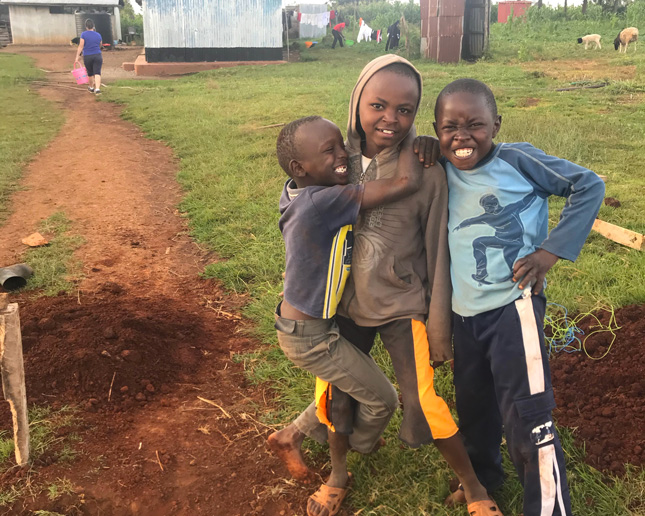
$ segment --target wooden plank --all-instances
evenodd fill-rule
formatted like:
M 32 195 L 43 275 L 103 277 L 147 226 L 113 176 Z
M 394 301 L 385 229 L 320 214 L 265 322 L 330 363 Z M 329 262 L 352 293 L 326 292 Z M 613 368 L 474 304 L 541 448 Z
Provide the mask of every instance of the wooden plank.
M 17 303 L 11 303 L 4 310 L 0 311 L 0 367 L 4 397 L 9 404 L 13 422 L 16 463 L 21 466 L 29 462 L 29 426 L 28 419 L 21 335 L 18 305 Z
M 635 232 L 603 221 L 599 219 L 596 219 L 592 227 L 592 229 L 609 239 L 616 242 L 637 250 L 642 250 L 643 241 L 645 237 L 641 234 Z

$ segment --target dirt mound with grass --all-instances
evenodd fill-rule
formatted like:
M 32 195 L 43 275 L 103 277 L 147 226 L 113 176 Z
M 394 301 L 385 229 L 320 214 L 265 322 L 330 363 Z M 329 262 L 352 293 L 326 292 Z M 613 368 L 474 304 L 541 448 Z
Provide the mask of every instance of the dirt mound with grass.
M 174 300 L 136 298 L 126 294 L 118 284 L 108 283 L 99 292 L 80 304 L 74 297 L 42 298 L 27 305 L 22 312 L 22 328 L 27 390 L 33 403 L 41 403 L 54 396 L 61 403 L 83 403 L 88 411 L 118 411 L 140 403 L 159 399 L 170 392 L 170 385 L 179 379 L 186 380 L 197 371 L 200 359 L 207 353 L 227 356 L 236 349 L 214 349 L 213 343 L 226 341 L 235 329 L 232 322 L 222 321 L 216 328 L 206 328 L 202 314 Z
M 616 474 L 623 474 L 626 463 L 641 467 L 645 461 L 645 359 L 645 305 L 624 307 L 615 312 L 616 323 L 621 328 L 615 332 L 615 339 L 611 332 L 599 331 L 598 321 L 591 317 L 584 318 L 578 326 L 585 332 L 579 336 L 585 350 L 569 353 L 560 350 L 551 361 L 552 377 L 558 407 L 555 416 L 559 425 L 572 428 L 581 446 L 584 441 L 587 462 L 594 467 Z M 610 323 L 610 312 L 601 311 L 596 317 L 604 326 Z
M 212 310 L 195 304 L 193 299 L 136 297 L 118 284 L 108 282 L 92 296 L 43 298 L 18 297 L 21 314 L 26 382 L 30 407 L 47 407 L 38 419 L 45 419 L 50 431 L 42 448 L 32 436 L 32 468 L 8 468 L 0 477 L 0 483 L 5 490 L 22 486 L 28 477 L 37 474 L 40 487 L 14 504 L 0 509 L 0 514 L 31 514 L 36 509 L 78 515 L 220 514 L 292 514 L 288 502 L 272 493 L 283 480 L 271 472 L 277 461 L 267 453 L 265 443 L 267 427 L 257 420 L 257 407 L 264 403 L 264 395 L 246 384 L 242 365 L 231 362 L 231 354 L 248 350 L 251 341 L 239 332 L 239 320 L 205 316 Z M 0 428 L 11 429 L 11 417 L 7 403 L 0 404 Z M 213 287 L 212 282 L 204 281 L 202 287 Z M 42 420 L 31 423 L 40 427 Z

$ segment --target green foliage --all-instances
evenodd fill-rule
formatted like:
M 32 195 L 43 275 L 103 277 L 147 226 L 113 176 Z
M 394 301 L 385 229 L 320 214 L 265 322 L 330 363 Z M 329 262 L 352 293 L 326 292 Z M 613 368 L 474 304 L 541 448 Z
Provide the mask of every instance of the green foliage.
M 348 30 L 353 34 L 358 32 L 359 27 L 358 22 L 359 18 L 363 18 L 368 25 L 374 30 L 385 29 L 397 20 L 403 15 L 408 23 L 412 25 L 420 26 L 421 18 L 419 5 L 410 0 L 409 2 L 396 2 L 392 3 L 385 1 L 352 3 L 345 5 L 339 5 L 333 8 L 338 10 L 341 21 L 345 22 Z
M 74 491 L 74 486 L 69 479 L 62 478 L 58 478 L 57 481 L 49 485 L 47 489 L 48 495 L 49 500 L 53 501 L 62 496 L 68 494 L 72 494 Z
M 120 8 L 121 30 L 123 38 L 127 35 L 130 27 L 134 28 L 137 35 L 136 40 L 137 44 L 143 44 L 143 16 L 135 14 L 134 10 L 128 0 L 126 0 L 123 7 Z
M 76 454 L 71 444 L 79 440 L 76 434 L 69 434 L 69 429 L 77 420 L 75 409 L 65 406 L 57 411 L 45 406 L 35 406 L 30 409 L 28 415 L 30 431 L 30 462 L 36 462 L 44 453 L 57 454 L 59 462 L 64 461 L 71 461 Z M 55 482 L 47 486 L 42 486 L 31 474 L 5 489 L 0 489 L 0 508 L 11 506 L 15 501 L 29 493 L 33 493 L 45 487 L 49 498 L 53 500 L 64 494 L 73 492 L 73 486 L 69 480 L 60 478 Z M 14 448 L 13 437 L 9 432 L 0 432 L 0 473 L 4 472 L 15 466 L 13 459 L 13 452 Z M 55 514 L 40 510 L 41 515 Z
M 625 26 L 633 26 L 641 28 L 645 27 L 645 0 L 634 0 L 634 2 L 627 7 L 625 21 L 626 21 Z

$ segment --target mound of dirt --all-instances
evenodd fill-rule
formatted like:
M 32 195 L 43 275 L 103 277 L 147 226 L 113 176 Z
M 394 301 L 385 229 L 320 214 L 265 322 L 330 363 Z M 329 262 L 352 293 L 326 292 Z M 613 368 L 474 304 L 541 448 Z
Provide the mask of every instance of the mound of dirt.
M 0 514 L 25 515 L 44 509 L 62 514 L 119 516 L 165 514 L 212 514 L 285 515 L 293 513 L 284 497 L 271 495 L 271 490 L 284 482 L 272 470 L 278 461 L 269 455 L 265 447 L 266 428 L 252 416 L 265 397 L 245 383 L 242 365 L 231 362 L 231 354 L 249 350 L 252 341 L 239 332 L 239 320 L 217 317 L 214 312 L 189 300 L 135 296 L 117 283 L 105 283 L 95 294 L 19 300 L 29 407 L 48 405 L 55 409 L 67 404 L 80 409 L 74 422 L 59 431 L 44 453 L 33 450 L 32 461 L 41 483 L 67 477 L 75 487 L 73 492 L 49 501 L 46 491 L 38 491 L 8 507 L 0 507 Z M 9 468 L 0 478 L 3 489 L 22 484 L 30 469 Z M 72 462 L 64 457 L 63 440 L 74 434 L 83 438 L 72 445 L 76 455 Z M 0 429 L 9 429 L 12 425 L 8 403 L 0 404 Z
M 608 332 L 593 333 L 597 324 L 595 318 L 587 317 L 578 325 L 587 336 L 585 347 L 591 358 L 583 352 L 566 353 L 561 351 L 551 360 L 552 378 L 558 407 L 554 414 L 559 425 L 574 429 L 574 435 L 585 443 L 587 462 L 596 468 L 622 475 L 626 463 L 641 467 L 645 461 L 645 351 L 645 305 L 625 307 L 616 311 L 616 321 L 620 329 L 616 331 L 616 338 L 612 345 L 613 335 Z M 599 312 L 596 317 L 604 324 L 609 324 L 610 312 Z M 603 357 L 610 345 L 609 353 Z
M 188 307 L 162 299 L 153 300 L 125 295 L 121 286 L 108 282 L 90 299 L 83 299 L 81 305 L 73 296 L 38 300 L 28 305 L 21 315 L 27 392 L 32 393 L 30 401 L 40 403 L 52 395 L 61 402 L 84 403 L 89 411 L 118 411 L 138 403 L 143 403 L 169 392 L 169 384 L 176 381 L 179 373 L 190 376 L 196 369 L 204 348 L 214 336 L 204 328 L 204 315 L 190 312 Z M 220 339 L 232 331 L 232 325 L 218 327 Z

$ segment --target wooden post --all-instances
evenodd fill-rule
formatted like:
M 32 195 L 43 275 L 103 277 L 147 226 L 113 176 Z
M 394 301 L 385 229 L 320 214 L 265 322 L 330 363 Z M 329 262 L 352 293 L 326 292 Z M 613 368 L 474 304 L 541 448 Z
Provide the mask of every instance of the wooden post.
M 27 411 L 26 393 L 18 303 L 8 304 L 8 294 L 0 294 L 0 368 L 5 401 L 9 403 L 13 421 L 16 463 L 21 466 L 27 463 L 29 459 L 29 429 Z
M 401 19 L 400 26 L 401 24 L 401 30 L 402 34 L 404 31 L 406 40 L 405 44 L 406 50 L 406 56 L 409 61 L 410 58 L 409 39 L 409 30 L 407 22 L 404 14 L 402 14 Z
M 635 232 L 606 222 L 599 219 L 596 219 L 592 227 L 593 230 L 613 241 L 637 250 L 641 250 L 645 239 L 644 235 Z

